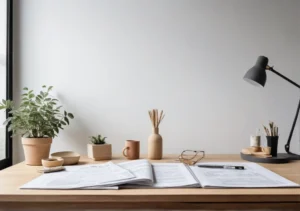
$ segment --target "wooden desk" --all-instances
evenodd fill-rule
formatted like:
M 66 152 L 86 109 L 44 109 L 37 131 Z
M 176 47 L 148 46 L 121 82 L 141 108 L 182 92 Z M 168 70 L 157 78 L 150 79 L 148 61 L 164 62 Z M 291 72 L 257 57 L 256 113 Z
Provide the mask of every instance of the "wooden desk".
M 110 208 L 117 209 L 138 209 L 142 208 L 167 209 L 215 209 L 219 210 L 230 209 L 234 210 L 247 209 L 259 209 L 300 210 L 300 189 L 295 188 L 267 189 L 201 189 L 197 188 L 191 189 L 141 189 L 119 190 L 19 190 L 20 186 L 38 176 L 37 169 L 41 167 L 26 166 L 23 162 L 0 172 L 0 209 L 22 209 L 27 208 L 30 210 L 45 208 L 52 209 L 106 209 Z M 263 166 L 299 184 L 300 182 L 300 161 L 286 164 L 263 164 Z M 241 161 L 238 155 L 208 155 L 204 161 Z M 169 156 L 158 162 L 174 162 L 175 157 Z M 80 164 L 94 163 L 86 158 L 82 158 Z M 114 158 L 115 162 L 123 161 L 123 158 Z

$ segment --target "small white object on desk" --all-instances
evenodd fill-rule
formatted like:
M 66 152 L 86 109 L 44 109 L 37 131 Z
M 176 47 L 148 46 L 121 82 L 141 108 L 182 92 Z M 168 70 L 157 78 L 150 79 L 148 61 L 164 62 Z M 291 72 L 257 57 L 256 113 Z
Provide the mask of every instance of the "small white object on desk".
M 250 146 L 253 147 L 260 147 L 261 143 L 261 137 L 259 136 L 250 136 Z
M 48 173 L 61 171 L 65 170 L 65 167 L 61 166 L 56 166 L 58 167 L 45 167 L 37 172 L 41 173 Z
M 260 129 L 258 129 L 257 128 L 256 133 L 257 134 L 250 136 L 250 146 L 253 147 L 259 147 L 261 146 L 261 142 Z

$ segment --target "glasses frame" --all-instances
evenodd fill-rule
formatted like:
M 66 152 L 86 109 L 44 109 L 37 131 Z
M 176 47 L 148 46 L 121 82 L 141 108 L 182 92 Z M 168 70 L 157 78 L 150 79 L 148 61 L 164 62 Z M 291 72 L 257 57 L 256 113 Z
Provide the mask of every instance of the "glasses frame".
M 205 157 L 205 151 L 199 150 L 185 150 L 183 151 L 182 151 L 178 158 L 180 162 L 184 163 L 188 165 L 194 165 L 198 162 Z M 195 153 L 195 155 L 191 158 L 188 159 L 184 158 L 183 157 L 184 153 L 188 151 L 190 151 Z M 196 157 L 201 153 L 203 154 L 203 156 L 196 160 L 192 160 Z

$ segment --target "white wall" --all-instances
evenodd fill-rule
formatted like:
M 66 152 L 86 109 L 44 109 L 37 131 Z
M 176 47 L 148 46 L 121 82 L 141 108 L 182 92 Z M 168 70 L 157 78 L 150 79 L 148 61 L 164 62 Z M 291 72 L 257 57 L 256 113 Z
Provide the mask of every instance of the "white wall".
M 0 55 L 2 55 L 6 54 L 6 17 L 7 11 L 6 13 L 7 7 L 6 0 L 0 0 Z M 1 60 L 0 61 L 1 62 L 2 62 Z M 1 63 L 0 64 L 1 66 Z
M 146 141 L 152 130 L 147 110 L 153 108 L 165 109 L 166 117 L 161 127 L 161 133 L 164 139 L 164 153 L 178 153 L 184 149 L 204 149 L 208 153 L 239 153 L 242 148 L 249 146 L 249 136 L 263 123 L 273 120 L 280 126 L 280 151 L 286 141 L 298 101 L 299 93 L 297 89 L 273 74 L 268 74 L 268 81 L 264 90 L 253 87 L 242 80 L 244 73 L 253 65 L 259 55 L 266 55 L 278 71 L 300 83 L 299 60 L 300 51 L 299 0 L 253 0 L 249 1 L 233 0 L 126 0 L 42 0 L 24 0 L 15 2 L 15 48 L 16 54 L 14 95 L 16 100 L 20 95 L 20 89 L 25 86 L 38 90 L 42 84 L 54 85 L 57 94 L 67 110 L 75 114 L 76 120 L 56 138 L 51 151 L 72 150 L 85 154 L 88 136 L 99 133 L 109 136 L 108 141 L 113 144 L 113 153 L 120 153 L 126 139 L 134 139 L 141 140 L 142 153 L 147 151 Z M 16 162 L 23 158 L 22 152 L 19 147 L 19 140 L 15 140 Z M 299 131 L 297 128 L 293 141 L 298 150 Z

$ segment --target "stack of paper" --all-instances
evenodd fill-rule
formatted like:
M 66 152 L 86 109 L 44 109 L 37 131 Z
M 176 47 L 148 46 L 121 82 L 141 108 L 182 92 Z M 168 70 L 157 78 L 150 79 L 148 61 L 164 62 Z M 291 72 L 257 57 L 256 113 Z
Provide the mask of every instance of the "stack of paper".
M 21 189 L 84 189 L 97 186 L 100 189 L 118 189 L 118 187 L 112 187 L 122 183 L 122 181 L 126 181 L 136 177 L 132 173 L 126 170 L 111 162 L 104 164 L 93 165 L 73 166 L 67 166 L 65 171 L 44 174 L 28 183 L 22 186 Z M 107 188 L 110 186 L 112 188 Z
M 299 187 L 299 185 L 288 180 L 254 163 L 200 163 L 203 165 L 241 165 L 245 167 L 245 170 L 223 169 L 201 168 L 197 166 L 190 166 L 180 163 L 158 163 L 152 164 L 145 160 L 136 160 L 115 164 L 111 162 L 102 164 L 75 166 L 67 166 L 66 171 L 44 174 L 21 187 L 23 189 L 106 189 L 131 188 L 158 188 L 191 187 L 214 188 L 246 188 L 289 187 Z

